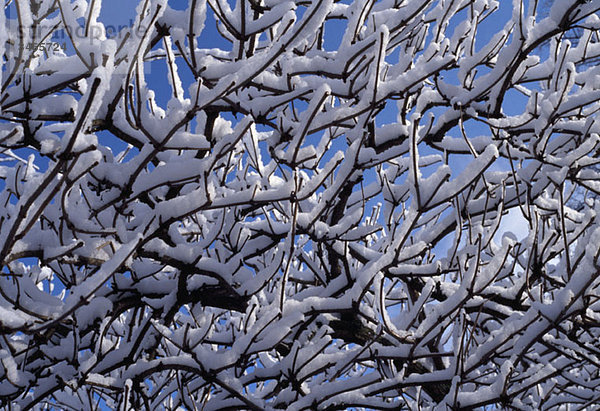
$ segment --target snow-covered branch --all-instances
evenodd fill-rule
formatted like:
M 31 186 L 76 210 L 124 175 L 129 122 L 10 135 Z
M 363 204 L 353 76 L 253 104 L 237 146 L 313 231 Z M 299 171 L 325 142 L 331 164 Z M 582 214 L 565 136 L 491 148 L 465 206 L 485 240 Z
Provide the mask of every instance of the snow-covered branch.
M 193 0 L 182 10 L 165 0 L 141 0 L 131 24 L 114 33 L 100 17 L 109 0 L 12 0 L 1 17 L 0 50 L 4 56 L 0 95 L 0 404 L 6 408 L 137 409 L 387 409 L 433 407 L 464 409 L 490 405 L 522 409 L 551 409 L 566 404 L 582 407 L 600 402 L 599 382 L 600 206 L 599 69 L 592 63 L 600 57 L 600 7 L 596 1 L 556 0 L 543 15 L 537 1 L 514 1 L 507 7 L 494 0 L 357 0 L 353 1 Z M 500 20 L 503 26 L 491 33 L 487 26 Z

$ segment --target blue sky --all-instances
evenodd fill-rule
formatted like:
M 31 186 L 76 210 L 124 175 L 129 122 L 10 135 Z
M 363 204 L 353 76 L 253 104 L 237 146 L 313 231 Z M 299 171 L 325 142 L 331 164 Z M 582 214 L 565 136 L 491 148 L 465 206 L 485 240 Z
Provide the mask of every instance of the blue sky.
M 139 2 L 130 0 L 104 0 L 99 20 L 110 30 L 109 27 L 129 26 L 135 17 L 135 8 Z M 155 91 L 158 104 L 165 107 L 171 92 L 166 78 L 167 70 L 166 65 L 161 61 L 148 63 L 147 71 L 147 81 Z M 483 45 L 495 34 L 504 27 L 512 12 L 512 5 L 510 1 L 501 0 L 500 5 L 500 10 L 493 15 L 493 19 L 489 19 L 479 28 L 477 46 Z M 223 40 L 216 29 L 214 16 L 209 8 L 204 31 L 199 41 L 199 47 L 213 47 L 222 48 L 227 50 L 231 48 L 231 44 Z M 332 21 L 327 23 L 326 29 L 328 33 L 325 39 L 325 49 L 334 50 L 343 32 L 344 26 L 343 22 Z M 122 151 L 127 145 L 107 132 L 99 132 L 98 137 L 100 142 L 106 144 L 112 148 L 115 153 Z M 378 116 L 377 121 L 378 126 L 396 121 L 396 106 L 391 100 L 386 107 Z M 502 230 L 518 230 L 524 219 L 518 217 L 518 212 L 506 219 Z M 179 58 L 179 72 L 183 81 L 185 91 L 193 79 L 190 72 Z M 466 125 L 469 135 L 488 134 L 490 130 L 473 121 Z M 518 110 L 525 100 L 516 93 L 512 101 L 513 107 L 506 107 L 506 110 Z M 456 156 L 451 162 L 451 166 L 456 173 L 462 169 L 466 163 Z M 169 4 L 176 9 L 183 9 L 187 7 L 188 0 L 170 0 Z M 48 160 L 36 155 L 36 164 L 42 169 L 47 166 Z M 456 24 L 464 18 L 466 12 L 462 11 L 451 23 Z M 18 154 L 25 158 L 34 150 L 22 149 Z M 369 203 L 365 214 L 370 214 L 371 206 L 375 205 L 377 198 Z M 369 179 L 374 179 L 374 172 L 366 174 L 367 180 L 364 185 L 370 183 Z M 457 130 L 452 130 L 448 133 L 456 137 L 460 137 Z M 427 148 L 423 147 L 423 154 L 427 154 Z M 67 50 L 67 54 L 73 53 L 72 48 Z M 4 186 L 0 180 L 0 190 Z M 235 121 L 232 115 L 229 119 Z M 446 75 L 451 76 L 451 72 Z

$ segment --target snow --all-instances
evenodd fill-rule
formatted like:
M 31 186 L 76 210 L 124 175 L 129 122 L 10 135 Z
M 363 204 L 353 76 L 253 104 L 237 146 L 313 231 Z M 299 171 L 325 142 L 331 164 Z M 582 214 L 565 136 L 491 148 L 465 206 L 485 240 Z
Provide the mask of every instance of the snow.
M 563 401 L 579 408 L 596 399 L 596 331 L 600 232 L 598 226 L 599 69 L 592 63 L 600 53 L 594 32 L 599 26 L 596 3 L 557 0 L 544 18 L 533 2 L 461 1 L 261 1 L 191 0 L 180 10 L 165 0 L 139 3 L 130 36 L 104 41 L 100 16 L 107 11 L 107 2 L 61 1 L 48 21 L 75 29 L 95 25 L 89 37 L 77 36 L 69 50 L 29 59 L 31 49 L 19 58 L 14 24 L 5 21 L 17 6 L 26 25 L 48 12 L 55 2 L 43 0 L 36 11 L 33 3 L 13 2 L 0 20 L 8 29 L 0 35 L 0 48 L 5 51 L 0 132 L 0 329 L 0 393 L 21 408 L 53 405 L 85 409 L 100 392 L 110 409 L 148 401 L 151 408 L 381 408 L 434 409 L 494 406 L 535 409 Z M 582 36 L 562 33 L 569 12 Z

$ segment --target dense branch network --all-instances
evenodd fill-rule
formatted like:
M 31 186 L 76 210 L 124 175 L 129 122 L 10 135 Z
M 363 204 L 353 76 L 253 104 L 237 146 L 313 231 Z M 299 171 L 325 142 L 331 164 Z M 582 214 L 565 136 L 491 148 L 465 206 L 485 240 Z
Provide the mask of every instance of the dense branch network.
M 536 1 L 514 1 L 507 15 L 495 0 L 358 0 L 354 1 L 190 0 L 186 10 L 175 10 L 164 0 L 141 0 L 133 26 L 108 39 L 100 19 L 102 0 L 14 0 L 0 19 L 7 29 L 0 34 L 0 49 L 4 57 L 0 103 L 0 203 L 0 402 L 5 406 L 93 409 L 102 405 L 122 409 L 390 409 L 438 406 L 454 409 L 491 405 L 551 409 L 564 404 L 588 405 L 600 402 L 599 208 L 599 68 L 589 63 L 600 57 L 598 2 L 557 0 L 542 19 Z M 68 50 L 40 49 L 60 29 L 67 34 Z M 222 39 L 209 49 L 204 39 L 213 19 Z M 504 17 L 505 27 L 487 39 L 481 27 Z M 150 65 L 165 67 L 166 79 L 147 72 Z M 526 235 L 518 236 L 508 231 L 512 219 Z M 168 86 L 168 102 L 156 97 Z M 584 194 L 573 208 L 573 193 Z

